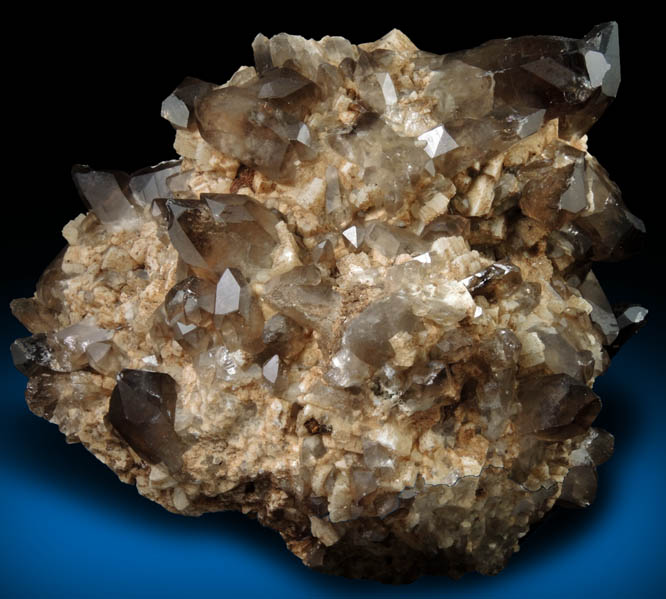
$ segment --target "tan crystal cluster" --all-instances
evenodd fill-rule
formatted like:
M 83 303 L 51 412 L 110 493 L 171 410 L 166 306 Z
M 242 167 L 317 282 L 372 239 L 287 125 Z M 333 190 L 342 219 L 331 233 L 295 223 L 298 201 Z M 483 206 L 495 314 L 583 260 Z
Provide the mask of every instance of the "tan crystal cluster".
M 591 425 L 601 406 L 591 386 L 623 339 L 646 315 L 635 305 L 613 313 L 590 268 L 591 261 L 620 258 L 644 225 L 626 210 L 618 190 L 586 148 L 586 132 L 614 96 L 620 79 L 616 24 L 599 25 L 583 39 L 529 37 L 490 42 L 478 48 L 442 56 L 421 52 L 398 30 L 373 43 L 356 46 L 337 36 L 315 41 L 284 34 L 254 39 L 255 67 L 242 67 L 221 87 L 188 77 L 163 103 L 162 114 L 176 129 L 175 147 L 182 158 L 132 174 L 74 167 L 74 182 L 91 211 L 68 223 L 62 231 L 69 245 L 40 278 L 34 298 L 13 301 L 13 313 L 34 333 L 11 347 L 17 367 L 30 376 L 26 398 L 33 412 L 57 424 L 70 442 L 80 442 L 144 496 L 187 516 L 228 509 L 241 510 L 280 532 L 290 549 L 311 567 L 348 576 L 403 583 L 425 573 L 499 572 L 531 525 L 556 503 L 588 506 L 596 490 L 596 466 L 612 454 L 613 436 Z

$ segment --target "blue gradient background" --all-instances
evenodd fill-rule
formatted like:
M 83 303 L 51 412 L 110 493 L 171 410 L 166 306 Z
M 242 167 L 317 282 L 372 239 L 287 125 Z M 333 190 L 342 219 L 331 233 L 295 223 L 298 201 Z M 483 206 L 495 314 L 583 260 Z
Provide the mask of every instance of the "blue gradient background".
M 0 597 L 119 597 L 142 596 L 179 597 L 516 597 L 663 596 L 666 587 L 665 510 L 666 418 L 663 292 L 653 285 L 653 273 L 662 271 L 663 253 L 653 235 L 643 259 L 595 269 L 612 301 L 636 300 L 651 309 L 649 324 L 617 355 L 609 371 L 599 379 L 595 388 L 605 404 L 597 423 L 616 435 L 616 455 L 601 469 L 597 503 L 583 511 L 554 510 L 522 543 L 521 550 L 497 577 L 469 575 L 458 581 L 428 576 L 406 587 L 388 587 L 375 582 L 347 580 L 311 572 L 287 551 L 278 535 L 235 513 L 210 514 L 196 519 L 173 515 L 141 497 L 79 445 L 68 446 L 56 427 L 30 414 L 23 399 L 26 378 L 14 370 L 6 348 L 0 354 L 4 395 L 0 401 Z M 134 62 L 144 65 L 160 52 L 157 38 L 143 38 L 143 43 L 122 52 L 107 50 L 94 31 L 71 47 L 48 46 L 54 35 L 43 40 L 43 49 L 56 48 L 34 77 L 49 82 L 55 65 L 71 66 L 57 75 L 65 78 L 66 93 L 56 100 L 60 117 L 75 124 L 68 130 L 69 144 L 57 153 L 47 175 L 57 191 L 59 205 L 44 198 L 36 223 L 38 240 L 22 246 L 21 261 L 10 258 L 0 303 L 1 347 L 28 333 L 10 316 L 7 304 L 12 297 L 31 296 L 37 276 L 62 245 L 58 229 L 81 210 L 67 175 L 72 163 L 96 160 L 94 166 L 130 170 L 168 158 L 173 134 L 158 118 L 159 102 L 187 73 L 211 80 L 225 80 L 237 64 L 249 62 L 249 42 L 259 29 L 269 34 L 284 30 L 317 38 L 334 31 L 358 41 L 378 38 L 395 25 L 416 38 L 418 46 L 440 52 L 470 46 L 493 37 L 548 32 L 579 36 L 608 16 L 584 18 L 573 28 L 568 20 L 520 23 L 506 17 L 473 33 L 458 32 L 442 46 L 427 42 L 436 32 L 433 24 L 376 22 L 370 31 L 350 30 L 348 25 L 322 23 L 316 28 L 290 21 L 261 27 L 254 22 L 236 33 L 247 53 L 218 64 L 209 57 L 203 68 L 200 55 L 153 67 L 116 73 Z M 638 134 L 630 127 L 639 101 L 638 32 L 628 19 L 619 18 L 625 77 L 619 98 L 592 133 L 591 149 L 622 187 L 629 206 L 653 228 L 658 208 L 641 178 L 631 177 L 641 165 L 635 152 L 617 153 L 617 134 Z M 8 231 L 2 239 L 3 251 L 15 252 L 15 243 L 24 241 L 22 230 Z M 17 202 L 14 218 L 34 216 L 34 204 Z M 119 110 L 127 89 L 140 89 L 129 108 Z M 139 126 L 147 135 L 127 147 L 125 141 Z

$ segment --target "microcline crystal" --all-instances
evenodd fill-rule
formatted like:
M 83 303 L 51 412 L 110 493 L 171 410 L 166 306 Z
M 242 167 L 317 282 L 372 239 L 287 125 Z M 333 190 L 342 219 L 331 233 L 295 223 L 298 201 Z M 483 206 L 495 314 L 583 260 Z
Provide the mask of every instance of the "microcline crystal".
M 341 575 L 403 584 L 427 573 L 457 577 L 469 571 L 499 573 L 531 526 L 557 504 L 582 508 L 595 500 L 598 466 L 613 454 L 613 435 L 593 425 L 602 403 L 591 387 L 623 343 L 644 323 L 648 311 L 636 305 L 611 306 L 591 268 L 596 261 L 619 259 L 633 252 L 646 229 L 628 210 L 606 170 L 587 152 L 587 133 L 617 93 L 620 80 L 618 27 L 606 22 L 581 39 L 520 36 L 441 56 L 419 50 L 397 29 L 377 41 L 356 46 L 337 36 L 315 41 L 285 34 L 254 39 L 255 67 L 242 67 L 222 86 L 189 77 L 163 101 L 161 113 L 173 126 L 179 158 L 130 174 L 76 165 L 71 175 L 88 211 L 63 227 L 67 246 L 39 279 L 34 297 L 12 301 L 12 312 L 33 334 L 11 345 L 15 366 L 29 377 L 26 399 L 32 411 L 58 425 L 69 442 L 80 442 L 144 496 L 174 512 L 194 516 L 211 511 L 242 510 L 280 533 L 288 548 L 312 568 Z

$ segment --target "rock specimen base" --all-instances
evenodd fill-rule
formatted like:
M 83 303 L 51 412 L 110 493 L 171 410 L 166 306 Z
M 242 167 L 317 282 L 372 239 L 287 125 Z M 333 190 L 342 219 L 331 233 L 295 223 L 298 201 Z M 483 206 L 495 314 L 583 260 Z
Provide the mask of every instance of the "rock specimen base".
M 74 167 L 74 182 L 89 210 L 62 229 L 68 245 L 39 279 L 34 297 L 12 302 L 13 313 L 33 334 L 11 346 L 16 366 L 30 377 L 26 397 L 32 411 L 58 425 L 69 442 L 79 442 L 145 496 L 175 512 L 189 515 L 236 509 L 279 531 L 289 548 L 309 566 L 332 573 L 401 584 L 428 572 L 458 576 L 472 569 L 489 575 L 502 569 L 529 527 L 556 504 L 587 506 L 595 499 L 596 467 L 612 454 L 613 436 L 592 426 L 602 404 L 590 387 L 622 343 L 643 321 L 647 310 L 635 305 L 612 310 L 590 267 L 594 261 L 619 259 L 631 251 L 645 227 L 624 205 L 617 187 L 586 149 L 586 134 L 616 94 L 620 80 L 617 25 L 596 26 L 585 38 L 528 37 L 488 42 L 478 48 L 440 56 L 418 50 L 399 30 L 359 47 L 338 36 L 314 41 L 284 34 L 254 39 L 255 67 L 241 67 L 224 86 L 188 78 L 162 103 L 162 115 L 176 128 L 175 147 L 182 158 L 131 174 Z

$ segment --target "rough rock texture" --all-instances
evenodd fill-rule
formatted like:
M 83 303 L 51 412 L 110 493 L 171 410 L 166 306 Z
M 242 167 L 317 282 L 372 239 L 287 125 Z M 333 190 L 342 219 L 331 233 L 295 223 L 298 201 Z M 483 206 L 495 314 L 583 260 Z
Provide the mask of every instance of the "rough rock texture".
M 613 181 L 586 149 L 586 133 L 616 94 L 620 77 L 617 25 L 598 25 L 586 38 L 529 37 L 492 41 L 475 49 L 439 56 L 420 51 L 399 31 L 358 47 L 337 36 L 314 41 L 284 34 L 254 39 L 255 67 L 241 67 L 224 86 L 189 78 L 164 101 L 161 114 L 176 128 L 175 146 L 181 158 L 130 175 L 76 166 L 73 181 L 90 211 L 63 227 L 68 246 L 39 279 L 34 297 L 12 302 L 13 313 L 33 334 L 11 346 L 16 366 L 30 377 L 26 397 L 32 411 L 58 425 L 69 442 L 81 442 L 123 480 L 171 511 L 190 515 L 235 508 L 280 531 L 289 548 L 309 566 L 332 573 L 399 583 L 427 573 L 499 572 L 533 523 L 557 503 L 585 507 L 595 498 L 597 466 L 612 454 L 613 436 L 591 426 L 602 404 L 590 387 L 622 343 L 643 321 L 647 311 L 639 306 L 611 308 L 590 267 L 593 261 L 618 259 L 630 252 L 645 227 L 627 210 Z

